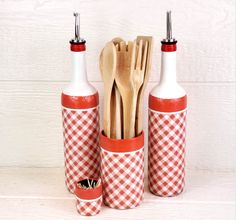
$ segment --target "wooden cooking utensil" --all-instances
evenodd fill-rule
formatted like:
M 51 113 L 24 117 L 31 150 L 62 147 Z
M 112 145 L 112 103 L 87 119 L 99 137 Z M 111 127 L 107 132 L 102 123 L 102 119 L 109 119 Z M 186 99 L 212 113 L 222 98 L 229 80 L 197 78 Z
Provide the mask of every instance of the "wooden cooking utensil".
M 121 119 L 121 97 L 117 87 L 116 83 L 114 82 L 111 95 L 111 128 L 110 136 L 111 138 L 120 139 L 122 138 Z
M 116 111 L 116 104 L 115 93 L 115 89 L 114 84 L 113 84 L 111 96 L 110 105 L 110 120 L 111 124 L 110 131 L 110 137 L 112 138 L 116 138 L 116 119 L 115 121 L 116 117 L 115 119 Z
M 111 94 L 116 72 L 116 64 L 117 58 L 116 53 L 116 49 L 113 43 L 112 42 L 108 42 L 103 49 L 100 55 L 100 69 L 104 83 L 104 132 L 106 136 L 110 138 L 111 123 L 110 120 L 111 120 L 110 113 L 110 106 Z
M 135 98 L 136 102 L 137 103 L 138 99 L 139 90 L 143 84 L 145 74 L 147 51 L 148 47 L 148 43 L 147 41 L 143 42 L 142 38 L 139 42 L 136 57 L 135 67 L 133 73 L 134 91 L 134 100 Z M 136 107 L 135 112 L 136 117 L 137 119 L 137 111 L 137 107 Z M 135 132 L 137 136 L 138 134 L 140 134 Z
M 133 74 L 134 67 L 135 61 L 135 57 L 136 43 L 130 42 L 129 41 L 127 46 L 124 41 L 120 42 L 119 47 L 117 53 L 117 73 L 115 76 L 115 81 L 121 95 L 123 107 L 123 126 L 124 138 L 133 138 L 135 135 L 135 131 L 134 127 L 135 123 L 136 103 L 136 101 L 134 98 L 134 87 L 132 74 Z
M 115 116 L 116 126 L 116 139 L 121 139 L 123 135 L 122 126 L 122 109 L 121 96 L 117 86 L 115 82 L 114 89 L 115 87 L 115 92 L 116 108 Z
M 112 91 L 111 100 L 111 138 L 121 139 L 122 137 L 122 127 L 121 123 L 122 119 L 121 120 L 122 114 L 121 116 L 122 111 L 121 106 L 121 97 L 119 91 L 115 82 L 114 82 Z M 112 40 L 117 49 L 119 47 L 119 43 L 123 41 L 123 39 L 118 37 L 113 39 Z
M 136 116 L 135 123 L 135 129 L 136 135 L 139 135 L 142 131 L 142 104 L 144 93 L 144 91 L 147 85 L 149 79 L 150 73 L 151 63 L 153 44 L 153 38 L 150 36 L 138 36 L 137 38 L 137 42 L 138 44 L 141 40 L 144 42 L 148 42 L 148 46 L 146 60 L 145 71 L 144 76 L 144 80 L 142 85 L 139 91 L 137 102 Z

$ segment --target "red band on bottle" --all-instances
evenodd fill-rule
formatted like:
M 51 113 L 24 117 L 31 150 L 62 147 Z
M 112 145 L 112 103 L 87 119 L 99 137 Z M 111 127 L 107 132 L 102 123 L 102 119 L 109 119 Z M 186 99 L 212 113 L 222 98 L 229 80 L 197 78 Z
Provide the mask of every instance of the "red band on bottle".
M 173 52 L 177 50 L 177 46 L 176 43 L 174 44 L 162 44 L 161 49 L 161 51 L 166 52 Z
M 97 187 L 90 189 L 85 189 L 78 187 L 77 183 L 76 182 L 75 192 L 74 192 L 77 197 L 81 199 L 90 200 L 96 199 L 100 197 L 101 195 L 102 197 L 102 184 L 100 183 L 101 184 Z
M 75 44 L 71 43 L 71 48 L 70 46 L 71 50 L 72 51 L 77 52 L 81 52 L 86 50 L 86 46 L 83 42 L 83 44 Z
M 187 108 L 187 97 L 186 95 L 180 98 L 172 99 L 165 99 L 154 97 L 156 96 L 149 95 L 149 108 L 156 111 L 163 112 L 176 112 L 181 111 Z
M 127 139 L 115 139 L 109 138 L 104 135 L 104 132 L 101 132 L 100 137 L 100 146 L 105 150 L 113 152 L 117 152 L 122 153 L 135 151 L 141 149 L 144 145 L 144 132 L 143 132 L 138 136 L 133 138 Z
M 67 107 L 65 108 L 78 109 L 86 109 L 96 107 L 99 103 L 99 98 L 98 93 L 93 94 L 95 95 L 85 96 L 70 96 L 63 93 L 62 92 L 61 98 L 61 102 L 62 106 Z

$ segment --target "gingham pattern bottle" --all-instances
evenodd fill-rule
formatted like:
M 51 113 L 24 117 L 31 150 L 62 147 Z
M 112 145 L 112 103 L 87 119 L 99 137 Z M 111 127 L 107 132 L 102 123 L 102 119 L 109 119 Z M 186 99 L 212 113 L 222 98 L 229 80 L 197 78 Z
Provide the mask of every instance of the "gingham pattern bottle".
M 87 80 L 85 52 L 86 48 L 84 40 L 79 37 L 77 32 L 74 39 L 70 41 L 73 65 L 73 75 L 72 80 L 69 84 L 63 91 L 61 96 L 62 112 L 63 125 L 64 147 L 65 177 L 65 182 L 67 187 L 70 192 L 74 193 L 75 184 L 79 179 L 94 178 L 98 178 L 100 175 L 100 163 L 99 134 L 99 100 L 97 91 Z M 77 19 L 78 14 L 75 14 Z M 78 28 L 76 28 L 78 32 Z
M 185 147 L 186 125 L 186 118 L 187 98 L 185 90 L 176 82 L 176 48 L 177 41 L 171 37 L 171 25 L 170 12 L 167 12 L 167 38 L 162 41 L 162 61 L 160 82 L 157 86 L 153 88 L 149 95 L 149 123 L 148 127 L 149 131 L 148 140 L 148 178 L 149 188 L 151 192 L 159 196 L 175 196 L 182 192 L 184 187 L 185 167 Z

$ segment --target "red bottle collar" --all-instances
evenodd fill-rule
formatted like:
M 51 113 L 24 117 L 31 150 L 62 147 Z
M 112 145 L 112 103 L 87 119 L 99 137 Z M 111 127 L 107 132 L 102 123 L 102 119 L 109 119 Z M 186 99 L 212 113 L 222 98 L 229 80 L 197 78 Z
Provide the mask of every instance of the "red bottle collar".
M 178 98 L 168 99 L 164 99 L 153 96 L 150 93 L 149 98 L 149 108 L 155 111 L 164 112 L 176 112 L 181 111 L 187 108 L 187 97 L 186 95 L 182 97 Z
M 70 51 L 77 52 L 81 52 L 86 50 L 86 46 L 85 43 L 78 44 L 74 43 L 71 43 L 70 49 L 72 50 Z
M 99 97 L 97 91 L 95 94 L 88 96 L 73 96 L 67 95 L 63 93 L 62 92 L 61 99 L 61 103 L 63 107 L 74 109 L 85 109 L 92 108 L 98 106 L 99 102 Z
M 161 51 L 166 52 L 173 52 L 177 50 L 177 40 L 171 41 L 163 41 L 165 40 L 161 41 L 162 45 L 161 47 Z

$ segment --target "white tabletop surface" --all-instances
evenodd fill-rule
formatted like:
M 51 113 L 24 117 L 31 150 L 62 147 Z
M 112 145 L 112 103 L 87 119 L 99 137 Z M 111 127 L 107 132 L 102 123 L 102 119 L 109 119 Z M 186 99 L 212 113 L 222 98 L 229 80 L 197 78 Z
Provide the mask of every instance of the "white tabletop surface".
M 103 206 L 100 214 L 95 217 L 83 217 L 78 214 L 75 207 L 75 197 L 67 191 L 64 185 L 64 175 L 63 168 L 0 168 L 0 219 L 8 220 L 9 219 L 29 219 L 33 220 L 38 219 L 62 220 L 77 219 L 108 219 L 122 219 L 126 220 L 133 219 L 154 219 L 167 220 L 171 219 L 182 220 L 235 220 L 235 178 L 234 173 L 226 173 L 203 171 L 196 171 L 188 170 L 187 174 L 185 191 L 179 196 L 171 198 L 162 198 L 155 196 L 148 191 L 146 186 L 145 193 L 145 198 L 142 204 L 138 208 L 127 210 L 116 210 Z

